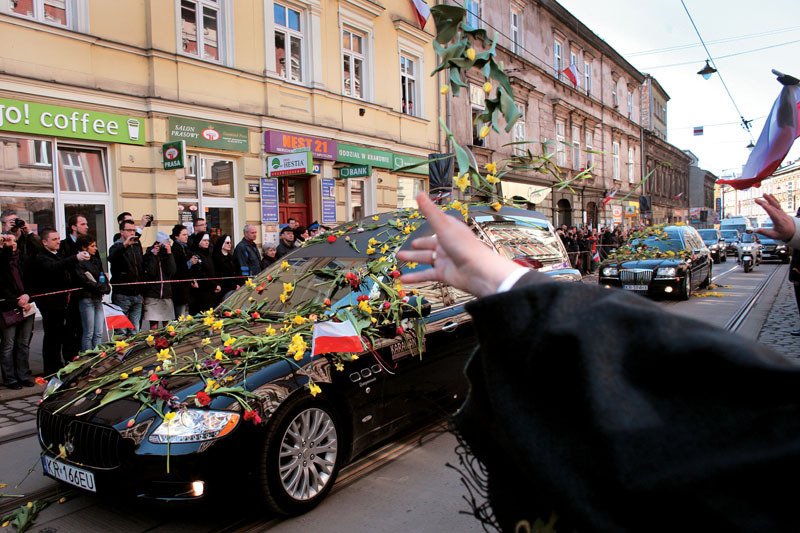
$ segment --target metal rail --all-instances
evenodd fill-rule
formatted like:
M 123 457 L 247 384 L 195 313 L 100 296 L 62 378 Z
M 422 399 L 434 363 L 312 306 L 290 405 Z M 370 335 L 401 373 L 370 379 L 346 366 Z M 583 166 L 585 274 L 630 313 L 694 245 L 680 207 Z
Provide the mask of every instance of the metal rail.
M 747 319 L 750 313 L 757 303 L 776 274 L 782 270 L 776 267 L 768 276 L 766 276 L 760 285 L 748 300 L 742 304 L 742 305 L 726 323 L 724 329 L 734 332 L 738 330 Z

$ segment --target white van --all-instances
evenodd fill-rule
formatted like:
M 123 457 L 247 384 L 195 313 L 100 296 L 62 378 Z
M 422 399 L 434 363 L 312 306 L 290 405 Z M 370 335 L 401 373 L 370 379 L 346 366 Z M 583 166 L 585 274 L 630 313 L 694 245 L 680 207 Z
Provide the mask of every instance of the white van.
M 738 230 L 741 234 L 753 230 L 752 224 L 748 218 L 741 216 L 735 216 L 722 219 L 720 222 L 720 230 L 729 230 L 734 229 Z

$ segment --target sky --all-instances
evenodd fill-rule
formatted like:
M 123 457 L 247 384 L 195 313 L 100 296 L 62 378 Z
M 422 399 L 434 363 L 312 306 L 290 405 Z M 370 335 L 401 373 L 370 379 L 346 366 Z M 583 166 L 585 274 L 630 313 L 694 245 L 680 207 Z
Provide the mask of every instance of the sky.
M 691 150 L 700 159 L 699 166 L 721 176 L 739 174 L 750 152 L 746 147 L 751 138 L 740 124 L 740 116 L 752 121 L 752 139 L 756 141 L 781 87 L 771 72 L 773 68 L 800 78 L 800 0 L 683 0 L 720 71 L 707 81 L 695 73 L 704 66 L 707 55 L 680 0 L 557 0 L 568 10 L 642 72 L 651 74 L 671 97 L 668 106 L 668 141 L 679 148 Z M 800 141 L 797 141 L 783 163 L 800 158 Z M 694 126 L 704 126 L 703 136 L 692 135 Z M 729 97 L 721 80 L 727 85 L 739 112 Z

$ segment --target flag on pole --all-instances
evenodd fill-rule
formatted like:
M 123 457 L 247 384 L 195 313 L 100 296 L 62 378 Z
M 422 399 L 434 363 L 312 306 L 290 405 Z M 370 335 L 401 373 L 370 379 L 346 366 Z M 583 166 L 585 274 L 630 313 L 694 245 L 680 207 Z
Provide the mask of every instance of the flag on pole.
M 616 187 L 614 190 L 608 191 L 602 201 L 602 207 L 605 208 L 611 201 L 616 195 L 617 191 Z
M 363 344 L 359 335 L 350 321 L 338 322 L 327 321 L 313 324 L 312 343 L 312 356 L 325 353 L 359 352 L 363 350 Z
M 417 19 L 421 29 L 424 29 L 426 22 L 429 17 L 431 12 L 430 8 L 425 0 L 411 0 L 414 8 Z
M 103 308 L 107 329 L 135 329 L 134 325 L 125 314 L 119 306 L 103 302 Z
M 770 176 L 779 166 L 790 150 L 795 140 L 800 134 L 800 126 L 798 119 L 800 100 L 800 80 L 773 70 L 783 87 L 771 110 L 760 136 L 745 165 L 740 178 L 720 179 L 716 183 L 727 184 L 736 189 L 741 190 L 760 185 L 762 181 Z
M 672 197 L 672 199 L 676 201 L 680 199 L 684 194 L 684 192 L 682 191 Z
M 576 65 L 573 63 L 566 68 L 561 72 L 571 81 L 576 89 L 579 83 L 578 78 L 578 73 Z
M 592 258 L 594 262 L 599 263 L 600 261 L 600 257 L 599 253 L 596 248 L 595 250 Z
M 693 128 L 693 132 L 694 136 L 702 136 L 704 133 L 704 127 L 702 126 L 697 126 Z

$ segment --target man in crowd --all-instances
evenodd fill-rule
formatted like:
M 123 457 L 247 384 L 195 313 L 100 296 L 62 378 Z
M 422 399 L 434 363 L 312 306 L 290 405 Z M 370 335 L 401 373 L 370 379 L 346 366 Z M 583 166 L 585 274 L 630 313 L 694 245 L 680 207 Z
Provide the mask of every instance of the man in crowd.
M 288 225 L 281 229 L 279 236 L 279 243 L 277 248 L 276 259 L 285 255 L 295 248 L 295 235 L 293 230 L 290 225 Z
M 136 226 L 136 234 L 141 237 L 142 228 L 150 226 L 153 220 L 153 216 L 148 214 L 142 216 L 140 223 L 140 226 Z M 128 221 L 135 224 L 132 214 L 129 212 L 121 212 L 117 217 L 117 223 L 120 224 L 124 221 Z M 120 233 L 116 233 L 112 239 L 115 243 L 120 237 Z
M 25 273 L 26 287 L 30 287 L 30 293 L 34 295 L 53 293 L 46 296 L 35 296 L 35 302 L 41 313 L 44 333 L 42 352 L 43 352 L 44 374 L 49 375 L 59 370 L 64 365 L 64 344 L 68 339 L 66 327 L 68 301 L 71 299 L 69 274 L 74 271 L 78 261 L 84 261 L 90 259 L 90 254 L 84 250 L 65 257 L 60 254 L 60 237 L 56 230 L 47 228 L 40 232 L 43 248 L 32 260 L 31 265 Z
M 88 235 L 89 229 L 88 221 L 84 215 L 80 214 L 73 214 L 68 218 L 67 225 L 68 233 L 65 239 L 61 240 L 60 249 L 64 257 L 76 254 L 79 250 L 77 243 L 78 237 L 84 237 Z
M 243 276 L 254 276 L 260 272 L 261 268 L 261 261 L 259 251 L 255 242 L 257 235 L 257 229 L 255 225 L 249 224 L 245 224 L 243 231 L 243 238 L 236 246 L 234 253 L 234 262 L 238 273 Z
M 287 225 L 290 229 L 295 230 L 300 225 L 298 220 L 294 218 L 290 217 L 287 221 Z
M 68 303 L 65 330 L 67 336 L 64 340 L 62 352 L 64 359 L 69 362 L 80 350 L 82 334 L 82 324 L 78 305 L 79 299 L 71 296 Z M 79 237 L 86 237 L 89 232 L 89 225 L 86 217 L 81 214 L 71 214 L 67 221 L 67 228 L 68 232 L 65 238 L 61 241 L 59 250 L 61 257 L 71 257 L 80 251 L 77 241 Z M 69 271 L 68 276 L 70 288 L 76 288 L 82 285 L 74 277 L 74 271 Z
M 194 247 L 196 238 L 198 234 L 207 232 L 207 221 L 203 218 L 196 218 L 193 222 L 193 231 L 188 240 L 188 244 L 190 248 Z
M 17 248 L 20 260 L 23 264 L 36 255 L 42 248 L 41 242 L 37 235 L 30 233 L 25 220 L 19 218 L 16 211 L 11 209 L 3 211 L 0 215 L 0 220 L 2 223 L 2 231 L 12 235 L 16 238 Z
M 198 257 L 191 252 L 188 245 L 189 234 L 187 228 L 181 224 L 177 224 L 172 228 L 171 237 L 173 241 L 172 252 L 176 266 L 176 271 L 173 276 L 173 280 L 187 280 L 191 278 L 190 271 L 191 267 L 198 263 Z M 172 294 L 175 316 L 178 317 L 187 313 L 190 294 L 190 282 L 173 283 Z
M 136 232 L 136 226 L 132 220 L 124 220 L 120 225 L 120 237 L 109 249 L 108 260 L 110 265 L 111 283 L 113 288 L 112 301 L 115 305 L 119 306 L 133 324 L 135 329 L 126 333 L 135 333 L 139 328 L 143 310 L 141 285 L 126 285 L 143 281 L 144 277 L 143 262 L 143 250 Z

